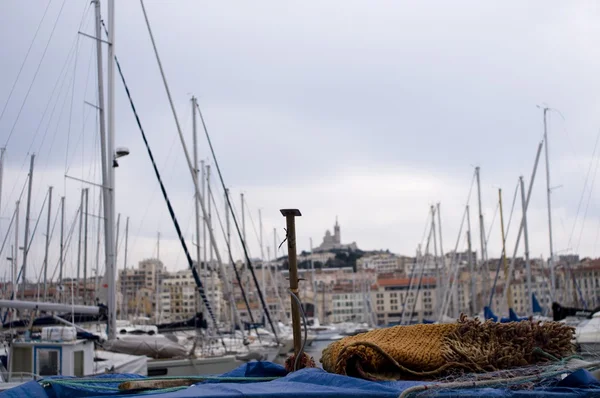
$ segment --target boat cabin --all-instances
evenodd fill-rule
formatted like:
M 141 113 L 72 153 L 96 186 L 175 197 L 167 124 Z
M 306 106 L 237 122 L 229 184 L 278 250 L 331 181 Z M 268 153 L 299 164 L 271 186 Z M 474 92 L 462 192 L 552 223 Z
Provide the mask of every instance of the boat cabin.
M 55 376 L 73 376 L 80 377 L 94 373 L 94 342 L 87 340 L 78 340 L 75 328 L 69 327 L 49 327 L 42 329 L 41 339 L 25 339 L 15 340 L 10 343 L 8 351 L 8 373 L 6 381 L 10 382 L 16 379 L 22 380 L 24 375 L 28 375 L 32 378 Z

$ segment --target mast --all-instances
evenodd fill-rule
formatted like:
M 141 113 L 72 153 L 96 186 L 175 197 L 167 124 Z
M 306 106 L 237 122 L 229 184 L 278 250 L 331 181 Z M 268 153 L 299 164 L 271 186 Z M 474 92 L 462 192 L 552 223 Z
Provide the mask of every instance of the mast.
M 445 257 L 443 247 L 442 233 L 441 214 L 441 204 L 438 202 L 436 205 L 436 210 L 438 221 L 439 243 L 442 271 L 444 275 L 444 282 L 440 283 L 442 281 L 436 281 L 436 286 L 440 292 L 440 301 L 437 302 L 438 306 L 442 304 L 445 299 L 445 285 L 443 290 L 440 285 L 444 285 L 448 280 L 448 271 L 446 265 Z
M 527 313 L 532 310 L 532 281 L 531 266 L 529 256 L 529 243 L 528 238 L 527 215 L 526 217 L 527 209 L 527 203 L 525 197 L 524 181 L 523 176 L 518 177 L 520 181 L 521 199 L 522 202 L 523 220 L 524 242 L 525 246 L 525 263 L 526 267 L 527 289 L 527 297 L 525 302 L 528 308 Z
M 471 306 L 471 317 L 477 313 L 476 290 L 474 262 L 472 256 L 471 233 L 470 210 L 469 204 L 467 206 L 467 231 L 468 259 L 468 264 L 470 276 L 470 293 L 471 297 L 470 300 Z
M 49 199 L 48 204 L 47 223 L 46 234 L 45 250 L 44 261 L 44 301 L 47 301 L 47 275 L 48 257 L 50 237 L 51 212 L 52 202 L 52 192 L 53 188 L 51 185 L 49 188 L 48 195 Z
M 160 231 L 157 234 L 157 258 L 158 262 L 155 268 L 155 284 L 156 282 L 155 289 L 156 294 L 155 307 L 155 319 L 156 323 L 160 323 L 160 311 L 159 307 L 160 301 L 160 283 L 158 265 L 160 262 Z
M 122 297 L 123 303 L 121 312 L 121 316 L 125 318 L 122 319 L 127 319 L 128 315 L 128 306 L 127 287 L 123 285 L 123 279 L 121 279 Z M 129 217 L 126 218 L 125 235 L 125 241 L 124 264 L 124 268 L 123 277 L 126 278 L 127 267 L 128 245 L 129 218 Z
M 440 279 L 441 281 L 441 276 L 439 266 L 438 256 L 437 243 L 437 234 L 435 220 L 435 214 L 436 208 L 433 206 L 431 206 L 432 216 L 431 224 L 431 228 L 433 236 L 433 242 L 434 250 L 433 255 L 435 271 L 436 283 L 436 303 L 440 303 L 439 297 L 439 293 L 441 293 L 441 289 L 438 287 Z
M 246 241 L 246 232 L 245 221 L 244 198 L 244 194 L 242 193 L 240 194 L 241 198 L 241 205 L 242 225 L 242 229 L 243 239 L 245 243 Z
M 18 268 L 19 260 L 18 262 L 19 246 L 19 215 L 20 201 L 18 200 L 16 201 L 15 218 L 15 238 L 13 260 L 13 280 L 15 284 L 13 287 L 13 298 L 16 299 L 18 291 Z
M 483 274 L 482 277 L 483 286 L 482 291 L 482 298 L 485 297 L 490 288 L 489 283 L 489 271 L 487 265 L 487 249 L 486 244 L 484 223 L 484 219 L 482 211 L 481 191 L 480 178 L 480 168 L 478 165 L 475 169 L 477 186 L 478 203 L 479 221 L 480 243 L 480 247 L 481 255 L 480 253 L 482 267 L 481 268 Z
M 197 185 L 199 181 L 198 158 L 197 126 L 195 107 L 196 105 L 196 99 L 193 95 L 191 99 L 192 111 L 193 137 L 193 165 L 194 177 L 196 181 Z M 198 198 L 194 201 L 195 209 L 195 222 L 196 238 L 197 242 L 196 247 L 196 268 L 198 272 L 201 272 L 201 257 L 200 234 L 200 214 Z M 198 310 L 202 309 L 202 301 L 198 293 L 197 302 Z
M 107 78 L 108 82 L 107 86 L 107 109 L 108 133 L 107 150 L 108 154 L 107 165 L 107 169 L 109 180 L 108 204 L 104 203 L 108 210 L 109 227 L 108 229 L 109 233 L 107 237 L 108 244 L 111 249 L 107 255 L 108 259 L 107 266 L 107 272 L 109 277 L 108 284 L 109 330 L 108 339 L 115 339 L 116 331 L 116 264 L 115 241 L 113 237 L 114 225 L 115 201 L 115 188 L 114 167 L 113 160 L 115 152 L 114 144 L 115 136 L 114 77 L 115 35 L 115 0 L 108 0 L 108 43 L 109 41 L 107 56 Z
M 104 117 L 104 98 L 102 54 L 102 40 L 100 6 L 99 0 L 95 0 L 96 34 L 97 44 L 98 104 L 101 144 L 103 200 L 104 207 L 105 259 L 106 264 L 102 287 L 102 298 L 106 300 L 108 308 L 108 339 L 113 340 L 116 336 L 116 274 L 114 229 L 115 225 L 114 214 L 115 210 L 114 151 L 115 124 L 114 111 L 114 68 L 115 46 L 115 0 L 108 0 L 107 27 L 107 92 L 106 125 Z
M 212 244 L 209 249 L 209 256 L 208 261 L 205 265 L 207 272 L 208 284 L 207 288 L 209 295 L 209 302 L 214 303 L 214 290 L 212 278 L 212 271 L 213 249 Z M 210 199 L 212 194 L 211 190 L 210 181 L 210 165 L 206 165 L 206 188 L 207 190 L 206 199 L 208 202 L 208 225 L 207 227 L 210 233 L 212 233 L 212 218 L 211 201 Z
M 100 220 L 97 220 L 97 237 L 96 246 L 95 269 L 95 281 L 94 298 L 97 304 L 99 285 L 99 274 L 100 270 L 99 268 L 100 246 L 100 227 L 101 223 Z M 98 209 L 98 215 L 102 214 L 102 192 L 99 196 Z
M 549 263 L 550 272 L 551 280 L 551 295 L 554 299 L 555 280 L 554 257 L 553 243 L 552 228 L 551 193 L 549 162 L 548 137 L 547 134 L 547 111 L 550 109 L 546 107 L 543 110 L 545 153 L 546 170 L 547 200 L 548 221 L 549 233 L 550 254 Z
M 529 203 L 532 193 L 533 186 L 535 178 L 543 144 L 543 141 L 541 141 L 538 146 L 534 166 L 529 184 L 527 195 L 525 203 L 525 209 L 529 208 L 528 207 Z M 512 260 L 509 267 L 508 278 L 506 282 L 507 285 L 510 285 L 511 280 L 510 278 L 512 277 L 519 245 L 521 237 L 524 227 L 524 218 L 522 218 L 518 232 L 514 250 L 512 256 Z M 505 289 L 503 295 L 503 302 L 507 295 L 510 291 L 509 289 Z
M 318 314 L 317 295 L 318 297 L 317 291 L 317 287 L 315 273 L 313 257 L 313 245 L 312 238 L 309 238 L 310 248 L 311 260 L 310 258 L 311 270 L 312 283 L 314 302 L 314 317 L 318 319 Z
M 2 147 L 4 148 L 0 148 L 0 210 L 2 207 L 1 208 L 2 199 L 2 187 L 3 183 L 4 163 L 4 157 L 6 148 Z
M 265 272 L 266 274 L 266 263 L 264 254 L 263 239 L 263 233 L 262 216 L 261 209 L 258 210 L 259 216 L 259 242 L 261 255 L 262 265 L 262 270 L 261 274 L 262 278 L 262 287 L 264 291 L 265 289 L 265 294 L 267 294 L 266 277 Z
M 32 154 L 31 156 L 29 176 L 28 183 L 28 192 L 26 208 L 25 227 L 25 234 L 24 238 L 23 251 L 23 264 L 22 268 L 23 280 L 22 299 L 26 298 L 25 297 L 25 293 L 27 281 L 26 277 L 27 263 L 29 247 L 29 231 L 30 217 L 31 199 L 33 176 L 35 154 Z
M 118 258 L 119 241 L 120 237 L 119 238 L 120 230 L 120 219 L 121 215 L 119 212 L 117 216 L 116 227 L 116 231 L 115 250 L 114 256 L 115 264 L 115 272 L 117 272 L 116 268 L 116 262 Z
M 83 261 L 83 304 L 87 306 L 87 298 L 88 294 L 87 283 L 87 272 L 88 264 L 87 260 L 88 246 L 88 228 L 89 192 L 89 188 L 84 188 L 85 198 L 85 207 L 84 230 L 84 238 Z
M 231 236 L 231 228 L 228 208 L 227 205 L 227 197 L 229 194 L 229 189 L 225 189 L 224 196 L 225 215 L 226 223 L 226 246 L 230 248 Z M 235 311 L 237 304 L 233 299 L 230 304 L 231 308 L 230 309 L 231 312 L 230 315 L 232 323 L 232 329 L 235 329 L 235 325 L 236 317 L 235 318 L 236 311 Z M 224 277 L 226 278 L 231 277 L 233 280 L 233 275 L 229 275 L 225 274 Z M 233 268 L 233 264 L 230 264 L 230 267 Z
M 84 199 L 85 191 L 83 188 L 81 191 L 79 218 L 79 232 L 78 237 L 77 260 L 77 272 L 76 276 L 77 282 L 77 287 L 75 293 L 76 297 L 81 297 L 80 291 L 81 283 L 80 279 L 81 273 L 81 257 L 82 235 L 83 220 L 84 204 Z
M 509 271 L 507 262 L 506 249 L 505 231 L 504 226 L 503 209 L 502 204 L 502 191 L 503 190 L 499 189 L 499 207 L 501 227 L 502 247 L 502 257 L 504 269 L 505 283 L 507 284 L 506 288 L 507 294 L 507 299 L 506 304 L 509 306 L 506 308 L 510 309 L 512 304 L 512 290 L 509 284 Z
M 203 211 L 203 220 L 204 218 L 202 233 L 203 239 L 202 252 L 203 250 L 202 256 L 202 260 L 199 265 L 200 269 L 206 269 L 207 249 L 207 237 L 206 230 L 207 218 Z M 202 183 L 201 187 L 202 191 L 202 199 L 201 203 L 203 210 L 206 206 L 206 169 L 204 160 L 201 161 L 202 179 Z M 196 186 L 198 185 L 196 181 Z M 197 202 L 200 200 L 196 200 Z
M 63 295 L 62 296 L 63 282 L 64 256 L 64 233 L 65 211 L 65 198 L 63 195 L 60 202 L 61 212 L 60 236 L 60 242 L 59 265 L 59 286 L 61 290 L 60 301 L 62 301 Z

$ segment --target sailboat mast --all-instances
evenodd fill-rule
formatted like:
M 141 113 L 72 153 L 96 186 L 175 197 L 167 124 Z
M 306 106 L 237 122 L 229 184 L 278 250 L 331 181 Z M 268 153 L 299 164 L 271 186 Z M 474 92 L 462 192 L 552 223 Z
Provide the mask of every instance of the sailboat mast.
M 213 246 L 211 245 L 209 249 L 209 256 L 207 264 L 205 264 L 207 272 L 208 281 L 207 285 L 207 290 L 209 294 L 208 299 L 211 304 L 214 304 L 213 298 L 214 292 L 212 277 Z M 208 224 L 207 228 L 212 234 L 212 216 L 211 195 L 212 195 L 210 183 L 210 165 L 206 165 L 206 187 L 207 193 L 205 197 L 208 203 Z
M 467 205 L 467 239 L 468 255 L 467 253 L 469 271 L 470 275 L 470 290 L 471 316 L 474 316 L 478 310 L 477 306 L 476 293 L 475 273 L 475 269 L 474 262 L 472 256 L 471 231 L 470 211 L 470 207 L 471 206 Z
M 312 238 L 309 238 L 310 248 L 310 253 L 311 275 L 313 292 L 314 302 L 314 318 L 318 318 L 318 311 L 317 296 L 318 298 L 317 289 L 317 285 L 314 266 L 313 255 L 313 245 Z
M 502 257 L 504 270 L 504 274 L 506 286 L 507 296 L 507 309 L 510 309 L 512 304 L 512 294 L 510 285 L 508 284 L 509 276 L 509 270 L 507 261 L 506 246 L 506 240 L 505 233 L 503 212 L 502 199 L 502 189 L 499 189 L 499 207 L 501 227 L 502 247 Z
M 32 154 L 31 156 L 29 176 L 28 183 L 28 192 L 26 208 L 25 223 L 25 231 L 23 247 L 23 261 L 22 272 L 23 276 L 22 280 L 23 284 L 22 294 L 22 298 L 24 301 L 27 281 L 26 277 L 27 263 L 29 247 L 29 229 L 30 219 L 31 199 L 33 176 L 35 154 Z
M 2 207 L 1 208 L 2 201 L 2 189 L 3 183 L 4 163 L 4 157 L 6 148 L 2 147 L 4 148 L 0 148 L 0 210 Z
M 434 213 L 436 209 L 432 205 L 432 213 L 431 228 L 433 236 L 433 247 L 434 245 L 433 257 L 435 272 L 435 276 L 436 284 L 438 284 L 441 279 L 440 269 L 439 264 L 437 244 L 437 234 L 435 220 L 435 215 Z M 441 290 L 438 285 L 436 289 L 436 303 L 440 303 L 439 297 L 439 293 L 441 293 Z
M 246 241 L 246 237 L 245 218 L 245 211 L 244 198 L 244 194 L 242 193 L 240 194 L 241 200 L 241 204 L 242 224 L 242 229 L 243 237 L 244 241 Z
M 59 265 L 59 285 L 61 292 L 59 301 L 62 302 L 63 294 L 62 295 L 63 283 L 64 256 L 64 233 L 65 211 L 65 198 L 66 197 L 62 196 L 60 205 L 61 209 L 61 213 L 60 236 L 60 242 Z
M 115 268 L 117 268 L 116 264 L 118 257 L 119 239 L 121 238 L 119 237 L 120 231 L 120 219 L 121 215 L 120 212 L 117 216 L 116 227 L 116 231 L 115 250 L 114 258 L 115 262 Z
M 95 281 L 94 298 L 96 302 L 98 298 L 99 282 L 99 274 L 100 270 L 99 268 L 100 246 L 100 227 L 101 223 L 100 220 L 97 220 L 97 235 L 96 246 L 95 269 Z M 99 196 L 98 209 L 98 214 L 102 214 L 102 192 Z
M 482 298 L 488 294 L 490 286 L 489 285 L 489 271 L 487 267 L 487 249 L 486 244 L 484 223 L 484 219 L 482 211 L 481 191 L 480 176 L 480 168 L 478 165 L 475 169 L 477 186 L 478 206 L 479 219 L 480 245 L 480 260 L 482 265 L 481 269 L 483 274 L 482 277 L 483 286 L 482 291 Z
M 203 241 L 202 250 L 202 260 L 200 263 L 200 268 L 206 269 L 207 249 L 207 238 L 206 227 L 207 221 L 206 223 L 207 218 L 203 211 L 203 216 L 204 220 L 202 230 Z M 201 160 L 201 167 L 202 173 L 201 175 L 202 179 L 202 183 L 201 187 L 202 191 L 202 201 L 201 203 L 203 210 L 206 206 L 206 169 L 204 160 Z M 196 201 L 199 202 L 198 198 Z M 198 185 L 196 181 L 196 186 Z
M 44 266 L 44 291 L 43 295 L 44 301 L 47 301 L 47 275 L 48 257 L 50 237 L 51 212 L 52 204 L 52 193 L 53 187 L 51 186 L 49 187 L 48 196 L 49 199 L 48 204 L 47 220 L 46 237 L 45 245 Z
M 76 270 L 77 287 L 75 293 L 76 297 L 81 297 L 80 291 L 80 287 L 81 281 L 80 282 L 81 270 L 81 257 L 82 235 L 83 220 L 84 204 L 84 195 L 85 190 L 82 188 L 81 193 L 79 212 L 79 231 L 78 236 L 77 259 L 77 272 Z
M 527 297 L 525 302 L 527 305 L 527 314 L 533 309 L 532 304 L 532 279 L 531 266 L 529 256 L 529 243 L 528 238 L 527 215 L 527 204 L 525 196 L 524 181 L 523 176 L 518 177 L 520 181 L 521 199 L 522 203 L 523 219 L 524 242 L 525 248 L 525 264 L 526 268 L 527 288 Z
M 196 108 L 196 99 L 193 95 L 191 99 L 192 113 L 193 139 L 193 168 L 194 176 L 197 185 L 199 182 L 198 157 L 197 124 L 195 106 Z M 196 268 L 199 273 L 201 272 L 201 257 L 200 234 L 200 218 L 199 201 L 197 197 L 194 202 L 195 208 L 195 227 L 197 244 L 196 245 Z M 197 303 L 198 311 L 200 311 L 202 307 L 202 301 L 198 294 Z
M 544 133 L 545 159 L 546 165 L 547 200 L 548 222 L 549 234 L 550 252 L 549 263 L 551 282 L 551 295 L 554 299 L 555 280 L 554 257 L 553 243 L 552 226 L 551 196 L 550 176 L 549 161 L 548 136 L 547 135 L 547 113 L 549 109 L 547 107 L 543 109 Z
M 100 4 L 99 0 L 95 0 L 95 26 L 96 36 L 98 99 L 97 107 L 99 112 L 101 159 L 103 193 L 105 246 L 105 274 L 102 287 L 102 296 L 106 301 L 108 308 L 108 340 L 116 339 L 116 273 L 114 227 L 115 192 L 114 175 L 114 145 L 115 129 L 114 106 L 114 67 L 115 45 L 115 0 L 108 0 L 107 15 L 107 94 L 106 123 L 104 115 L 105 111 L 104 102 L 102 40 Z
M 126 278 L 127 270 L 128 244 L 129 222 L 129 217 L 126 218 L 125 235 L 125 241 L 124 264 L 124 270 L 123 274 Z M 128 303 L 127 288 L 125 285 L 124 289 L 122 284 L 122 302 L 123 300 L 121 314 L 122 319 L 127 319 L 128 315 Z
M 85 207 L 84 230 L 84 238 L 83 261 L 83 304 L 87 306 L 87 298 L 88 294 L 87 281 L 88 255 L 88 228 L 89 192 L 89 188 L 84 189 L 85 197 Z
M 16 201 L 15 218 L 15 240 L 14 244 L 13 265 L 13 279 L 14 283 L 13 288 L 13 298 L 17 298 L 18 288 L 18 268 L 19 260 L 18 262 L 19 252 L 19 217 L 20 201 L 18 200 Z

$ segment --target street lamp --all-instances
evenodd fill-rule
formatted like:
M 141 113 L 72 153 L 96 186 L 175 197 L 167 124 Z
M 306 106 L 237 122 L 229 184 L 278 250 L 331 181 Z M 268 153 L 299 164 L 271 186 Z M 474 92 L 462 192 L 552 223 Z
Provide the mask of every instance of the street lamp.
M 115 152 L 114 156 L 113 157 L 113 167 L 118 167 L 119 165 L 116 159 L 129 155 L 129 149 L 125 147 L 118 147 Z

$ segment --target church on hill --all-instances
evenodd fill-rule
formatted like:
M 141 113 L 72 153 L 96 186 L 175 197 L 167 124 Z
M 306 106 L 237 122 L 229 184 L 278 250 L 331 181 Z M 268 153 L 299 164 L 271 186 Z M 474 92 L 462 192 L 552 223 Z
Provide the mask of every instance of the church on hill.
M 335 249 L 343 249 L 353 251 L 358 249 L 356 242 L 352 242 L 351 244 L 341 244 L 341 230 L 338 221 L 337 216 L 334 227 L 334 232 L 332 236 L 330 230 L 326 230 L 325 235 L 323 238 L 323 242 L 314 251 L 329 251 Z

